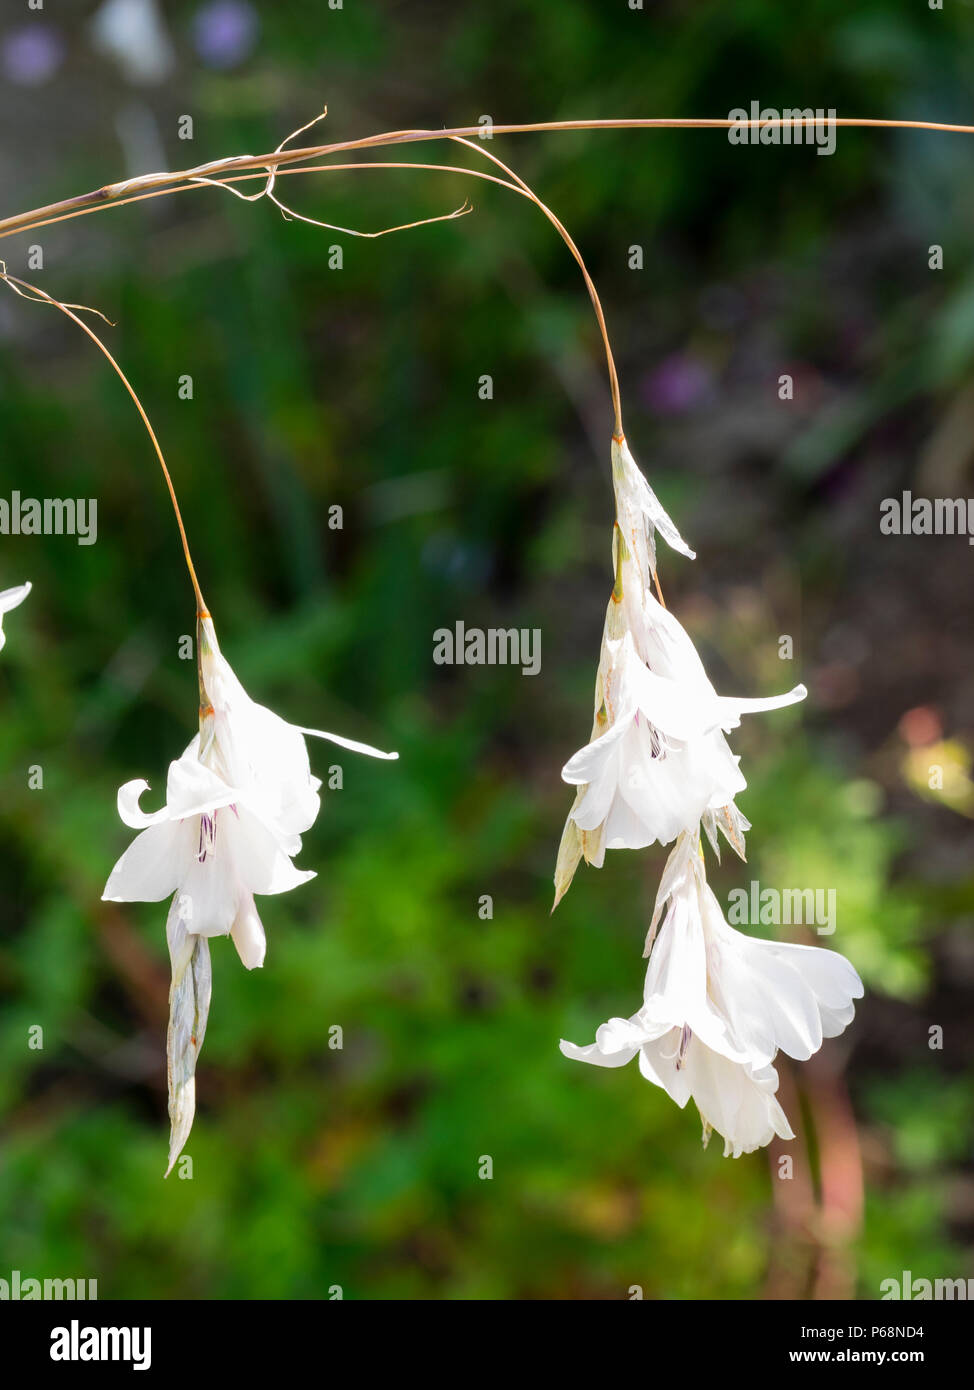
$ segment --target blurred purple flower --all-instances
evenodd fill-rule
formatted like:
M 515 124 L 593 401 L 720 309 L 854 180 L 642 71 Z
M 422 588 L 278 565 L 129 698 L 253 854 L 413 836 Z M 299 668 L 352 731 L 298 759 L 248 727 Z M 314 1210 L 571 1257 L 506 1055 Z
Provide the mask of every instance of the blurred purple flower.
M 231 68 L 248 57 L 255 46 L 259 25 L 257 14 L 252 5 L 242 0 L 213 0 L 196 11 L 193 23 L 195 47 L 205 63 L 214 68 Z
M 64 56 L 64 43 L 56 29 L 41 25 L 30 25 L 14 29 L 4 36 L 0 53 L 0 63 L 5 78 L 20 85 L 33 86 L 42 84 L 50 78 L 61 64 Z
M 688 410 L 711 394 L 713 383 L 711 372 L 706 364 L 686 354 L 676 353 L 667 358 L 643 380 L 641 394 L 648 405 L 661 414 L 675 414 Z

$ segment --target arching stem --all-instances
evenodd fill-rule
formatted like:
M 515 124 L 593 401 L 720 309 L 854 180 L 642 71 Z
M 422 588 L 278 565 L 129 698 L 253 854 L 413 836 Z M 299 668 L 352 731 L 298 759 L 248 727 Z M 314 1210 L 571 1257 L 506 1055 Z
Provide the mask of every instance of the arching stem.
M 184 525 L 173 482 L 155 431 L 139 397 L 119 364 L 99 336 L 75 313 L 73 309 L 84 307 L 68 305 L 49 295 L 40 288 L 9 273 L 0 260 L 0 278 L 16 293 L 24 298 L 35 298 L 56 308 L 76 324 L 96 345 L 115 371 L 135 405 L 153 446 L 166 482 L 180 536 L 186 564 L 196 597 L 198 614 L 204 617 L 208 614 L 192 559 Z

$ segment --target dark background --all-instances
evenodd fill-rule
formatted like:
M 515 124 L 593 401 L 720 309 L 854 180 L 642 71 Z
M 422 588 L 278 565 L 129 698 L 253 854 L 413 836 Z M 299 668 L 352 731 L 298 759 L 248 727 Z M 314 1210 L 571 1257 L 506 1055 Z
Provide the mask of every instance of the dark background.
M 129 838 L 113 809 L 118 784 L 145 775 L 156 791 L 195 727 L 195 669 L 176 654 L 195 612 L 160 474 L 131 403 L 95 348 L 53 309 L 0 300 L 1 495 L 98 497 L 98 541 L 1 537 L 0 587 L 31 578 L 35 591 L 8 620 L 0 674 L 0 1275 L 97 1278 L 101 1297 L 290 1297 L 616 1298 L 877 1297 L 884 1278 L 974 1275 L 972 826 L 972 553 L 964 537 L 883 537 L 878 504 L 887 495 L 974 495 L 974 143 L 964 135 L 840 130 L 836 151 L 735 147 L 718 131 L 575 133 L 497 138 L 493 145 L 560 215 L 582 248 L 606 304 L 634 452 L 699 559 L 662 554 L 663 587 L 724 693 L 757 694 L 808 684 L 801 710 L 752 719 L 733 737 L 750 785 L 738 802 L 754 823 L 747 866 L 726 857 L 714 884 L 835 888 L 840 948 L 868 987 L 854 1026 L 806 1066 L 781 1065 L 783 1099 L 797 1131 L 792 1180 L 778 1179 L 778 1150 L 731 1161 L 633 1067 L 605 1073 L 569 1064 L 556 1046 L 638 1006 L 643 938 L 664 854 L 609 854 L 548 918 L 555 851 L 571 796 L 558 771 L 586 737 L 610 567 L 609 403 L 596 328 L 576 266 L 536 208 L 460 175 L 385 172 L 282 179 L 282 194 L 308 216 L 370 230 L 475 204 L 473 216 L 372 241 L 338 236 L 206 188 L 82 218 L 2 242 L 8 269 L 116 321 L 104 334 L 148 407 L 176 480 L 204 590 L 226 653 L 251 694 L 288 718 L 401 750 L 394 766 L 312 747 L 315 768 L 344 767 L 299 860 L 319 878 L 291 896 L 262 900 L 268 961 L 248 975 L 228 942 L 214 942 L 214 1004 L 200 1066 L 192 1180 L 165 1182 L 166 907 L 100 903 L 105 877 Z M 971 121 L 972 5 L 719 3 L 390 4 L 165 4 L 165 44 L 103 10 L 96 44 L 93 3 L 4 3 L 0 32 L 0 181 L 3 216 L 146 171 L 268 149 L 328 103 L 321 141 L 413 126 L 620 116 L 724 116 L 737 105 L 836 107 L 839 114 Z M 434 666 L 433 630 L 466 625 L 542 628 L 542 672 Z M 438 142 L 389 156 L 457 163 L 461 150 Z M 778 400 L 780 374 L 794 376 L 795 401 Z

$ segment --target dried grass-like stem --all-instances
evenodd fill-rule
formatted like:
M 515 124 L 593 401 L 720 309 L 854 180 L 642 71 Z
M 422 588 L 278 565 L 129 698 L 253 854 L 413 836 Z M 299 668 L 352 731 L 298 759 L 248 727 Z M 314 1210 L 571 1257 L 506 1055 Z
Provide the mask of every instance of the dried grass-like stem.
M 182 171 L 160 172 L 118 182 L 27 212 L 0 219 L 0 237 L 30 229 L 61 214 L 81 210 L 96 210 L 136 192 L 182 184 L 190 180 L 251 170 L 280 171 L 282 165 L 354 151 L 441 139 L 483 137 L 483 127 L 476 125 L 433 130 L 416 129 L 385 132 L 355 140 L 295 149 L 279 149 L 263 155 L 241 155 L 206 163 Z M 735 121 L 728 118 L 687 118 L 630 118 L 590 119 L 514 124 L 493 124 L 491 135 L 597 130 L 630 130 L 749 129 L 804 128 L 806 121 L 782 118 Z M 874 118 L 839 118 L 833 120 L 836 128 L 909 129 L 948 133 L 974 134 L 974 125 L 955 123 Z
M 111 322 L 100 311 L 77 305 L 69 305 L 54 298 L 38 287 L 9 273 L 4 263 L 0 260 L 0 279 L 22 298 L 51 305 L 71 319 L 97 346 L 115 371 L 135 405 L 153 446 L 166 482 L 180 535 L 186 563 L 197 601 L 198 613 L 205 615 L 207 611 L 191 556 L 185 529 L 173 482 L 155 431 L 139 397 L 121 367 L 100 337 L 75 313 L 75 309 L 98 314 L 107 323 Z

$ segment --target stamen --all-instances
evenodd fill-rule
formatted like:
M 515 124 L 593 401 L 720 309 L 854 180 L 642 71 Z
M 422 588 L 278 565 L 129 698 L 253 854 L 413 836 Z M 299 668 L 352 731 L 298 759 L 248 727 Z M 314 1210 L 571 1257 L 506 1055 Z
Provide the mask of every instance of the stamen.
M 212 852 L 215 846 L 216 830 L 216 812 L 212 816 L 204 812 L 200 817 L 200 830 L 198 854 L 198 862 L 204 863 L 208 853 Z

